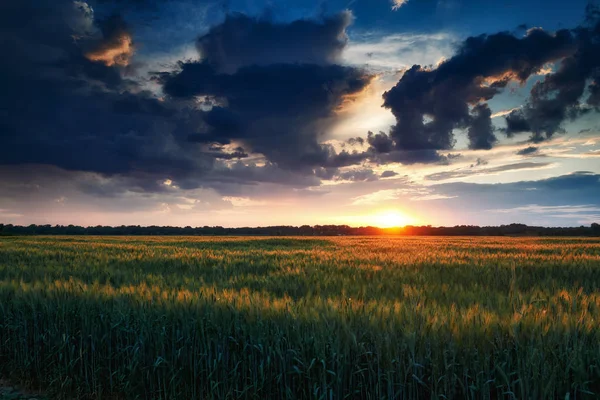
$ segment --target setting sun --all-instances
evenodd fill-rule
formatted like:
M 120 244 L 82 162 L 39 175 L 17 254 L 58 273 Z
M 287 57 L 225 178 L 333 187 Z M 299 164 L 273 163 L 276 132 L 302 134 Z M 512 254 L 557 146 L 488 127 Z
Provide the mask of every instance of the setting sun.
M 415 219 L 399 211 L 395 210 L 387 210 L 370 216 L 369 220 L 371 221 L 370 224 L 378 227 L 385 228 L 400 227 L 414 223 Z
M 344 216 L 335 218 L 338 223 L 342 223 L 349 224 L 353 226 L 373 226 L 381 228 L 390 228 L 403 227 L 407 225 L 414 225 L 420 223 L 419 219 L 408 215 L 402 211 L 395 209 L 387 209 L 373 212 L 368 214 L 348 216 Z

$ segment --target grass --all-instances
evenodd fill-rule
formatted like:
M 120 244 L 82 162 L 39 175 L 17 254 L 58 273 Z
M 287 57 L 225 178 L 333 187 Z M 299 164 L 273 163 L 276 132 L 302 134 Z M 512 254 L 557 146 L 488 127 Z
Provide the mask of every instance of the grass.
M 587 238 L 537 238 L 401 237 L 271 238 L 135 237 L 0 237 L 0 375 L 32 387 L 44 387 L 51 398 L 260 399 L 268 398 L 345 399 L 566 399 L 597 398 L 600 394 L 600 240 Z

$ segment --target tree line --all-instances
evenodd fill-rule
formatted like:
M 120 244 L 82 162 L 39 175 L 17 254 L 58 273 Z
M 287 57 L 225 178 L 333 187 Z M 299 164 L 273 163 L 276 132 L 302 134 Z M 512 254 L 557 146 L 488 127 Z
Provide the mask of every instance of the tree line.
M 568 227 L 541 227 L 514 223 L 509 225 L 491 226 L 459 225 L 450 227 L 418 226 L 407 226 L 400 228 L 381 228 L 369 226 L 363 227 L 351 227 L 347 225 L 318 225 L 249 227 L 229 228 L 218 226 L 191 227 L 123 225 L 119 226 L 90 226 L 86 227 L 73 225 L 34 225 L 23 226 L 8 224 L 0 224 L 0 235 L 212 235 L 216 236 L 239 235 L 290 236 L 307 236 L 384 235 L 450 236 L 600 236 L 600 224 L 593 222 L 590 226 Z

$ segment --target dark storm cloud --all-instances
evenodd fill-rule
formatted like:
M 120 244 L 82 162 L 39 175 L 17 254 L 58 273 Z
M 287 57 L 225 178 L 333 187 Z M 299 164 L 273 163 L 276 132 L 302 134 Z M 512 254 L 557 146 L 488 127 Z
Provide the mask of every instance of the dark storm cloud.
M 324 134 L 333 123 L 336 109 L 342 106 L 347 97 L 358 94 L 370 83 L 372 76 L 359 69 L 332 64 L 345 44 L 345 29 L 350 19 L 348 12 L 318 21 L 299 21 L 286 25 L 239 15 L 230 17 L 197 40 L 202 61 L 180 63 L 180 72 L 158 74 L 156 79 L 164 85 L 164 92 L 173 98 L 189 98 L 195 96 L 210 96 L 222 104 L 205 113 L 203 118 L 207 129 L 189 136 L 190 140 L 201 143 L 229 143 L 232 139 L 244 143 L 250 151 L 263 154 L 271 161 L 282 167 L 300 170 L 321 167 L 335 168 L 360 162 L 366 158 L 367 154 L 355 152 L 336 153 L 331 147 L 320 143 Z
M 522 39 L 505 32 L 468 38 L 464 41 L 454 56 L 431 70 L 417 65 L 409 69 L 395 86 L 384 94 L 384 107 L 390 109 L 396 118 L 396 123 L 387 137 L 379 137 L 373 150 L 387 152 L 392 141 L 394 149 L 407 152 L 420 151 L 424 162 L 439 161 L 436 155 L 439 150 L 448 150 L 454 147 L 453 129 L 462 128 L 468 131 L 469 147 L 473 149 L 490 149 L 497 140 L 491 121 L 491 113 L 486 103 L 503 89 L 512 80 L 523 82 L 530 76 L 540 70 L 546 63 L 558 60 L 573 53 L 576 47 L 573 34 L 565 29 L 552 34 L 533 28 Z
M 512 137 L 516 134 L 527 132 L 531 130 L 529 123 L 521 110 L 513 110 L 505 117 L 506 125 L 505 132 L 507 137 Z
M 3 89 L 0 99 L 0 163 L 8 165 L 28 164 L 37 169 L 50 165 L 69 170 L 128 176 L 150 191 L 158 190 L 153 182 L 168 178 L 186 187 L 214 185 L 221 179 L 225 182 L 264 180 L 270 182 L 290 180 L 293 185 L 318 184 L 312 167 L 336 168 L 363 161 L 357 152 L 337 152 L 319 142 L 345 98 L 362 90 L 372 78 L 358 70 L 333 64 L 346 42 L 345 29 L 350 20 L 350 13 L 343 13 L 317 22 L 302 21 L 281 25 L 239 16 L 230 17 L 197 41 L 205 62 L 183 64 L 179 74 L 162 76 L 169 97 L 162 99 L 142 89 L 137 82 L 125 78 L 135 50 L 131 26 L 117 14 L 98 20 L 86 2 L 14 0 L 0 4 L 0 19 L 6 40 L 0 42 L 3 61 L 0 65 L 0 83 Z M 204 91 L 224 103 L 207 112 L 184 98 Z M 268 159 L 266 166 L 228 166 L 227 161 L 249 158 L 248 151 L 263 153 Z M 234 46 L 242 45 L 247 50 L 267 47 L 266 52 L 238 53 Z M 210 144 L 229 144 L 234 141 L 249 143 L 242 148 L 215 146 Z M 275 171 L 282 166 L 300 171 L 289 173 Z M 233 74 L 225 74 L 234 64 L 237 71 Z M 282 54 L 284 48 L 303 49 Z
M 136 83 L 122 78 L 122 66 L 129 62 L 130 48 L 123 52 L 123 39 L 130 38 L 127 26 L 120 17 L 114 16 L 99 22 L 95 21 L 92 10 L 85 2 L 57 1 L 24 1 L 3 2 L 0 6 L 0 19 L 7 38 L 0 43 L 0 51 L 4 57 L 0 67 L 0 81 L 3 89 L 0 104 L 1 113 L 0 160 L 2 164 L 47 164 L 70 170 L 89 171 L 110 174 L 123 174 L 138 171 L 176 176 L 206 171 L 211 168 L 215 158 L 198 156 L 184 139 L 186 146 L 169 133 L 189 122 L 190 112 L 167 102 L 161 102 L 151 94 L 140 90 Z
M 397 119 L 389 134 L 370 135 L 371 152 L 385 154 L 400 151 L 393 159 L 402 162 L 415 162 L 415 151 L 424 157 L 420 162 L 439 162 L 438 151 L 452 149 L 455 143 L 453 129 L 466 129 L 470 149 L 490 149 L 497 142 L 487 101 L 503 90 L 512 81 L 523 82 L 549 63 L 560 61 L 559 69 L 535 84 L 524 107 L 505 116 L 507 127 L 503 130 L 509 138 L 518 133 L 531 133 L 531 141 L 539 142 L 563 130 L 562 122 L 576 118 L 599 106 L 600 98 L 599 80 L 600 74 L 600 11 L 589 5 L 585 23 L 573 30 L 561 30 L 552 34 L 538 28 L 530 29 L 522 39 L 507 32 L 468 38 L 461 45 L 453 57 L 434 68 L 426 68 L 416 65 L 409 69 L 395 86 L 384 94 L 384 107 L 389 108 Z M 408 160 L 402 160 L 402 155 L 413 155 Z M 589 96 L 583 100 L 586 89 Z
M 469 147 L 472 149 L 491 149 L 493 145 L 498 141 L 494 133 L 494 128 L 491 121 L 491 111 L 487 104 L 477 104 L 473 109 L 473 117 L 470 125 L 468 129 Z
M 9 91 L 3 100 L 8 99 L 10 95 L 18 94 L 19 89 L 26 90 L 35 85 L 40 80 L 53 82 L 60 81 L 70 83 L 69 89 L 81 88 L 81 81 L 76 80 L 90 79 L 109 86 L 121 84 L 122 80 L 117 70 L 89 60 L 85 57 L 85 52 L 104 45 L 107 40 L 94 23 L 92 10 L 86 3 L 61 0 L 54 2 L 43 0 L 36 1 L 30 0 L 17 1 L 13 0 L 0 3 L 0 22 L 3 28 L 3 39 L 0 43 L 3 59 L 0 68 Z
M 350 145 L 363 145 L 365 141 L 364 138 L 360 137 L 354 137 L 347 140 L 346 143 Z
M 375 133 L 368 131 L 367 142 L 370 146 L 376 153 L 391 153 L 394 149 L 394 144 L 391 138 L 383 132 L 380 132 L 376 134 Z
M 226 107 L 216 107 L 205 114 L 204 121 L 208 127 L 205 132 L 189 136 L 192 141 L 226 143 L 233 139 L 246 143 L 251 151 L 264 154 L 268 159 L 283 167 L 298 168 L 324 165 L 329 163 L 330 154 L 320 142 L 326 127 L 331 126 L 336 108 L 340 107 L 346 96 L 358 93 L 369 84 L 371 77 L 358 69 L 333 65 L 322 66 L 311 64 L 278 64 L 243 67 L 232 74 L 218 74 L 206 63 L 183 63 L 181 73 L 162 77 L 165 92 L 174 97 L 188 97 L 194 95 L 206 95 L 225 100 Z
M 599 106 L 598 79 L 600 75 L 600 10 L 590 5 L 587 9 L 587 18 L 585 23 L 574 31 L 577 47 L 574 53 L 563 59 L 557 71 L 546 76 L 543 80 L 536 83 L 532 89 L 530 97 L 524 107 L 520 110 L 512 113 L 506 117 L 507 125 L 506 133 L 510 136 L 516 133 L 525 132 L 532 132 L 532 142 L 540 142 L 563 130 L 561 126 L 564 121 L 575 119 L 580 116 Z M 589 95 L 587 99 L 582 99 L 587 88 Z
M 95 46 L 103 40 L 89 39 L 94 35 L 93 13 L 87 5 L 68 2 L 40 2 L 36 5 L 29 1 L 17 2 L 3 2 L 0 6 L 0 21 L 7 32 L 7 40 L 0 41 L 0 51 L 3 55 L 3 61 L 0 65 L 0 79 L 3 89 L 0 108 L 3 113 L 1 120 L 3 134 L 0 138 L 0 159 L 4 163 L 46 163 L 78 168 L 76 157 L 85 161 L 84 168 L 104 163 L 95 159 L 96 155 L 101 159 L 106 156 L 104 138 L 96 143 L 96 136 L 80 134 L 88 124 L 88 114 L 92 118 L 100 112 L 99 108 L 111 106 L 106 102 L 107 92 L 101 88 L 120 86 L 123 82 L 118 71 L 101 63 L 95 63 L 85 58 L 83 47 Z M 98 145 L 98 153 L 82 152 L 85 146 L 79 147 L 83 141 L 87 145 Z M 108 168 L 121 169 L 120 160 Z
M 448 157 L 443 156 L 437 153 L 437 151 L 428 149 L 412 149 L 408 150 L 402 149 L 398 149 L 392 137 L 384 132 L 374 133 L 369 131 L 367 136 L 366 143 L 370 146 L 365 152 L 361 153 L 364 158 L 368 158 L 376 163 L 382 164 L 395 163 L 409 164 L 424 163 L 444 163 L 448 161 Z M 360 138 L 356 138 L 355 141 Z
M 242 14 L 228 15 L 223 23 L 211 28 L 208 33 L 200 37 L 197 41 L 197 48 L 206 63 L 219 72 L 232 73 L 242 66 L 259 65 L 304 63 L 322 65 L 334 64 L 338 59 L 347 42 L 345 30 L 351 22 L 352 17 L 350 12 L 343 12 L 333 16 L 325 17 L 322 21 L 302 20 L 294 21 L 288 24 L 275 23 L 267 19 L 257 19 Z
M 230 160 L 235 159 L 240 159 L 249 157 L 249 155 L 243 148 L 239 146 L 234 148 L 232 152 L 226 152 L 222 146 L 216 145 L 218 146 L 211 146 L 206 154 L 213 156 L 213 158 Z
M 328 153 L 326 159 L 321 165 L 328 168 L 337 168 L 359 164 L 368 159 L 373 157 L 370 152 L 364 152 L 353 150 L 351 151 L 343 150 L 340 152 L 335 151 L 332 146 L 328 145 L 322 145 L 323 148 L 327 149 Z
M 358 182 L 375 181 L 379 179 L 379 177 L 371 168 L 354 168 L 342 170 L 335 168 L 327 167 L 329 168 L 318 168 L 315 172 L 316 176 L 323 179 L 338 181 L 347 181 Z

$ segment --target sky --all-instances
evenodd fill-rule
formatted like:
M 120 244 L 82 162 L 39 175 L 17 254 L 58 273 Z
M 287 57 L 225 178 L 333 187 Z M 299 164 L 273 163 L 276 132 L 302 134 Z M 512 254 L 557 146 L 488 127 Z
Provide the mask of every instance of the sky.
M 578 226 L 600 221 L 600 4 L 586 0 L 330 0 L 5 0 L 0 3 L 0 88 L 0 224 L 225 226 L 310 225 L 392 226 L 403 225 L 496 225 L 514 223 L 547 226 Z

